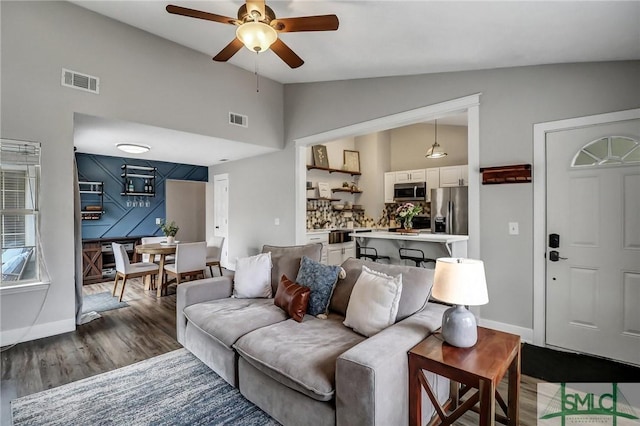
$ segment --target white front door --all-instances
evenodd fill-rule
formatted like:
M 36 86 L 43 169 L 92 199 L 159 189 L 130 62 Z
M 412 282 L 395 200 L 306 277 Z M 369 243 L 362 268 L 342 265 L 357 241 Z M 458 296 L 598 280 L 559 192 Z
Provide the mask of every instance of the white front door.
M 640 120 L 636 119 L 546 133 L 546 207 L 547 211 L 546 286 L 546 344 L 554 346 L 640 365 L 640 145 Z
M 214 236 L 219 237 L 224 237 L 224 242 L 221 254 L 221 265 L 225 268 L 229 266 L 228 259 L 229 235 L 228 229 L 229 205 L 229 181 L 227 173 L 220 175 L 214 175 Z

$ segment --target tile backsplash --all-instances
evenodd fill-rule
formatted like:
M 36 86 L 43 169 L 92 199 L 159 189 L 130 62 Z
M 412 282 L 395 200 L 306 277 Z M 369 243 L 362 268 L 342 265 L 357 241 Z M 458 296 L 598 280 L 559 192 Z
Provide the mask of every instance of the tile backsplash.
M 397 208 L 404 203 L 395 203 L 385 204 L 385 208 L 381 217 L 372 218 L 367 215 L 364 210 L 334 210 L 335 203 L 326 200 L 307 200 L 306 229 L 339 228 L 366 227 L 374 226 L 389 226 L 391 220 L 395 220 Z M 423 210 L 421 214 L 430 215 L 430 203 L 422 202 L 415 202 L 414 204 L 420 205 Z

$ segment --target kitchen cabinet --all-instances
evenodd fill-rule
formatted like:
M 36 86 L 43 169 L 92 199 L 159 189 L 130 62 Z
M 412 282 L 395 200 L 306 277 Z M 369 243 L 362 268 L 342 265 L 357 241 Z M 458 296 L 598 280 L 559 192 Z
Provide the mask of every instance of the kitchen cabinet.
M 328 258 L 327 260 L 329 265 L 340 265 L 347 259 L 351 257 L 355 258 L 356 254 L 355 241 L 349 241 L 349 242 L 330 244 L 328 248 Z
M 404 183 L 425 182 L 426 177 L 425 174 L 425 169 L 419 169 L 415 170 L 399 171 L 395 172 L 396 177 L 395 183 Z
M 440 187 L 468 186 L 468 165 L 459 165 L 461 166 L 456 166 L 440 167 Z
M 314 243 L 320 243 L 323 245 L 321 255 L 321 264 L 328 264 L 328 245 L 329 241 L 328 236 L 329 231 L 325 231 L 323 232 L 313 232 L 307 233 L 307 244 Z
M 396 172 L 388 172 L 384 174 L 384 203 L 394 203 L 394 186 L 396 182 Z
M 431 201 L 431 190 L 440 187 L 440 168 L 427 168 L 426 171 L 426 182 L 427 186 L 426 201 L 429 202 Z

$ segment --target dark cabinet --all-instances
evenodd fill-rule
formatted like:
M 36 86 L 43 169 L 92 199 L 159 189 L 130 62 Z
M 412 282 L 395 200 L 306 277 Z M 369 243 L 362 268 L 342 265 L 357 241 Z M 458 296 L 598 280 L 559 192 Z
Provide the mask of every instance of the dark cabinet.
M 115 260 L 111 244 L 114 242 L 119 243 L 124 245 L 131 262 L 134 262 L 135 245 L 139 244 L 141 237 L 125 237 L 121 238 L 110 238 L 86 240 L 83 241 L 82 255 L 83 263 L 83 285 L 92 284 L 112 280 L 115 276 Z

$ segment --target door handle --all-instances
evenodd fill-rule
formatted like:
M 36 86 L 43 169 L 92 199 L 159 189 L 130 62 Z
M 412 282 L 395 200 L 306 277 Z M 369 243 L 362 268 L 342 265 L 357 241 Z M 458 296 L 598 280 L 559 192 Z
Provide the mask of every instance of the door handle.
M 553 262 L 557 262 L 559 260 L 567 260 L 568 258 L 560 256 L 558 251 L 554 250 L 553 250 L 549 252 L 549 260 Z
M 217 229 L 221 228 L 219 226 L 215 226 L 216 230 Z

